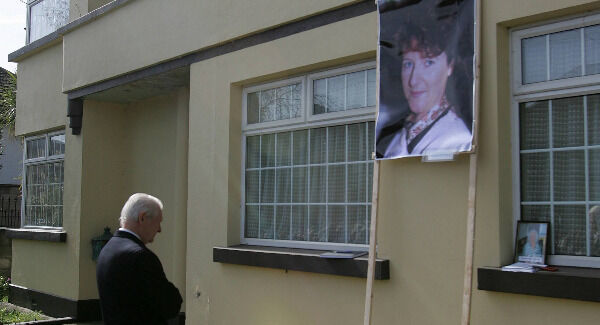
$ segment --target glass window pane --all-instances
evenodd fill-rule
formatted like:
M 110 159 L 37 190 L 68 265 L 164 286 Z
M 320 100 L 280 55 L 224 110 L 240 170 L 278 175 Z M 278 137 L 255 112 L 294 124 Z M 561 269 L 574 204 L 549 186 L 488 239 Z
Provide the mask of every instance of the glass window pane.
M 567 147 L 580 146 L 584 145 L 584 120 L 583 97 L 573 97 L 569 98 L 565 98 L 552 101 L 552 116 L 553 146 L 557 148 L 562 147 Z
M 525 221 L 540 222 L 551 222 L 550 206 L 546 205 L 525 205 L 521 207 L 521 220 Z
M 375 106 L 376 104 L 376 70 L 374 69 L 369 69 L 371 70 L 367 70 L 367 105 L 368 107 Z
M 281 168 L 276 170 L 276 190 L 277 202 L 282 202 L 286 203 L 291 202 L 291 168 Z
M 310 129 L 310 164 L 324 163 L 326 162 L 327 138 L 326 128 L 320 128 L 316 129 Z
M 271 205 L 262 205 L 260 208 L 260 238 L 265 239 L 273 239 L 274 235 L 274 207 Z
M 591 256 L 600 256 L 600 205 L 591 205 L 589 212 L 590 228 L 591 250 Z
M 260 122 L 264 122 L 273 121 L 276 119 L 276 90 L 271 88 L 270 90 L 260 91 Z
M 543 149 L 549 147 L 549 118 L 548 101 L 538 101 L 536 102 L 521 103 L 519 111 L 520 117 L 520 149 Z
M 290 119 L 290 111 L 292 103 L 292 90 L 291 86 L 285 86 L 276 89 L 276 120 Z
M 275 166 L 275 134 L 261 135 L 261 167 L 271 167 Z
M 258 123 L 259 121 L 259 92 L 255 92 L 251 93 L 247 93 L 247 123 L 250 124 Z
M 326 112 L 326 108 L 327 86 L 327 79 L 320 79 L 313 82 L 313 114 L 321 114 Z
M 345 161 L 346 147 L 346 136 L 345 132 L 347 127 L 343 124 L 342 126 L 330 127 L 328 129 L 328 151 L 329 155 L 328 162 L 332 163 Z
M 366 205 L 353 205 L 347 207 L 348 217 L 348 225 L 347 229 L 348 233 L 348 242 L 356 244 L 368 244 L 366 241 Z
M 327 220 L 328 224 L 328 239 L 327 237 L 328 242 L 345 243 L 346 239 L 345 238 L 346 231 L 345 218 L 345 206 L 328 206 L 328 216 Z
M 290 240 L 290 233 L 291 227 L 290 229 L 291 219 L 291 206 L 276 206 L 276 213 L 275 220 L 276 226 L 275 239 L 282 240 Z
M 592 201 L 600 201 L 600 149 L 593 149 L 589 151 L 589 191 L 590 189 L 589 198 Z
M 283 133 L 277 133 L 277 155 L 276 166 L 287 166 L 291 165 L 291 132 L 285 132 Z
M 65 152 L 65 135 L 63 134 L 59 134 L 57 135 L 53 135 L 49 137 L 49 156 L 60 155 L 64 154 Z
M 338 203 L 345 202 L 345 191 L 346 187 L 345 185 L 346 169 L 346 165 L 335 165 L 328 167 L 328 201 Z
M 586 75 L 590 75 L 600 73 L 600 25 L 584 27 L 585 49 L 585 67 Z
M 327 166 L 314 166 L 310 168 L 310 202 L 326 202 L 326 174 Z
M 554 232 L 555 236 L 554 245 L 554 254 L 561 255 L 586 255 L 586 209 L 585 205 L 560 205 L 554 207 L 554 225 L 555 229 Z
M 326 205 L 311 205 L 309 209 L 309 241 L 323 242 L 326 241 Z
M 290 108 L 290 117 L 292 118 L 301 117 L 302 115 L 302 108 L 301 106 L 302 102 L 301 97 L 302 99 L 302 85 L 303 84 L 299 83 L 297 84 L 291 85 L 292 91 L 292 96 Z
M 69 0 L 44 0 L 32 6 L 31 5 L 29 28 L 29 42 L 32 42 L 41 38 L 53 32 L 68 23 L 69 13 Z
M 372 160 L 373 160 L 373 154 L 375 151 L 375 138 L 374 140 L 375 132 L 375 123 L 373 122 L 368 122 L 367 125 L 368 132 L 367 133 L 367 159 Z
M 367 163 L 361 163 L 359 164 L 354 164 L 348 165 L 348 173 L 347 196 L 347 202 L 367 202 L 367 179 L 366 175 L 367 171 Z
M 327 112 L 332 112 L 341 111 L 345 110 L 345 75 L 327 78 Z
M 273 168 L 268 170 L 261 170 L 261 186 L 260 191 L 261 195 L 261 203 L 272 203 L 274 200 L 275 171 Z
M 303 205 L 293 205 L 292 208 L 292 240 L 303 241 L 308 240 L 308 207 Z
M 587 116 L 588 122 L 588 145 L 600 145 L 600 95 L 593 95 L 587 97 L 587 106 L 588 112 Z
M 347 75 L 347 86 L 346 97 L 347 109 L 353 109 L 367 106 L 366 105 L 366 71 L 359 71 Z
M 250 206 L 246 205 L 245 224 L 245 238 L 258 238 L 259 220 L 259 206 Z
M 581 76 L 581 44 L 580 29 L 550 34 L 550 80 L 580 76 Z
M 45 157 L 45 150 L 46 142 L 45 138 L 37 138 L 39 139 L 27 140 L 26 141 L 27 150 L 26 157 L 27 159 L 31 159 Z
M 245 188 L 246 200 L 247 203 L 259 203 L 259 190 L 260 186 L 259 177 L 260 171 L 256 170 L 254 171 L 247 171 L 245 180 L 246 186 Z
M 584 201 L 586 188 L 585 185 L 585 158 L 583 150 L 577 150 L 573 151 L 566 151 L 554 152 L 554 201 Z
M 307 164 L 308 154 L 308 130 L 297 131 L 293 132 L 293 165 L 303 165 Z
M 549 153 L 530 153 L 528 154 L 521 154 L 521 201 L 550 201 L 550 176 Z
M 306 167 L 292 168 L 292 180 L 293 184 L 292 193 L 292 202 L 297 203 L 302 203 L 307 202 L 308 190 L 308 172 Z
M 246 153 L 246 168 L 260 168 L 260 136 L 252 136 L 247 138 Z
M 547 80 L 547 59 L 546 40 L 546 36 L 540 36 L 524 39 L 521 41 L 522 49 L 522 83 L 525 84 L 543 81 Z
M 366 127 L 365 123 L 360 123 L 358 124 L 354 124 L 348 125 L 348 161 L 363 161 L 367 160 L 367 150 Z

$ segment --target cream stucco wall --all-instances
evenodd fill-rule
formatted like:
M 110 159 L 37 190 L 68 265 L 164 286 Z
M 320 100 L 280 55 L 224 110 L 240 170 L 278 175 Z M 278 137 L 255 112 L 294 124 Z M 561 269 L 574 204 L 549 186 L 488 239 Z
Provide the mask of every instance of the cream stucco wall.
M 18 74 L 17 85 L 18 89 L 17 96 L 17 102 L 16 135 L 24 135 L 64 126 L 66 122 L 67 100 L 67 95 L 62 93 L 63 55 L 61 42 L 19 62 L 17 74 Z
M 125 6 L 71 32 L 64 36 L 65 66 L 70 67 L 65 71 L 63 89 L 70 90 L 112 77 L 200 49 L 227 41 L 296 19 L 357 1 L 343 0 L 314 0 L 292 1 L 263 0 L 245 1 L 228 1 L 186 0 L 177 2 L 158 0 L 135 0 Z

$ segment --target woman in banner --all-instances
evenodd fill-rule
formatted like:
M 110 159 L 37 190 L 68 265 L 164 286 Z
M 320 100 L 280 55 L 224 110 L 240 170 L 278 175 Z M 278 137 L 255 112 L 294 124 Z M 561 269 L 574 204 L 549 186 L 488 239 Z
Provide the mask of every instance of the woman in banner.
M 458 55 L 459 50 L 461 29 L 460 15 L 456 12 L 440 11 L 436 1 L 425 1 L 433 6 L 421 11 L 421 15 L 406 15 L 397 26 L 397 31 L 393 36 L 392 42 L 388 42 L 388 47 L 396 50 L 400 60 L 396 60 L 393 69 L 398 69 L 401 77 L 401 91 L 405 98 L 399 102 L 385 102 L 385 95 L 380 102 L 380 117 L 378 122 L 385 125 L 377 131 L 377 155 L 381 158 L 391 158 L 466 151 L 471 149 L 472 133 L 460 113 L 468 106 L 472 110 L 472 102 L 461 101 L 460 92 L 472 92 L 473 86 L 472 78 L 465 74 L 465 64 Z M 394 115 L 386 114 L 385 110 L 404 110 L 403 118 L 395 122 L 381 121 L 382 117 Z M 386 68 L 382 63 L 381 70 Z M 385 82 L 382 78 L 382 88 Z M 383 40 L 382 45 L 387 45 Z

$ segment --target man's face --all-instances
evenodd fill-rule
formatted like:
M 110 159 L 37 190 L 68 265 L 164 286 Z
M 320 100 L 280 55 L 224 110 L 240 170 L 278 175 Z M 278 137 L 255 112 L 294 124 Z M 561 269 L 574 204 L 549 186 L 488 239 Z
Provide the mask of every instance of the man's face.
M 153 242 L 155 235 L 161 231 L 162 213 L 159 208 L 158 215 L 150 219 L 147 215 L 141 215 L 139 219 L 141 231 L 140 232 L 140 237 L 143 243 L 145 244 Z

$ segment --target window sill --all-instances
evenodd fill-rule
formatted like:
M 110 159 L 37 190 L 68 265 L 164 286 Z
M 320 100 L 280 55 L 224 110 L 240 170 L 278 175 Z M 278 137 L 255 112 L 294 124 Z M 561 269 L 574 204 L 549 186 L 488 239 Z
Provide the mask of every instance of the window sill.
M 16 228 L 2 228 L 5 233 L 7 238 L 16 239 L 21 239 L 38 241 L 59 242 L 66 242 L 67 233 L 63 231 L 40 229 Z
M 478 268 L 478 289 L 482 290 L 522 294 L 547 297 L 570 299 L 596 302 L 600 302 L 600 269 L 590 268 L 566 267 L 560 267 L 557 272 L 540 271 L 533 273 L 507 272 L 503 271 L 499 268 L 491 267 L 486 267 L 482 268 Z
M 367 278 L 368 258 L 366 255 L 352 259 L 334 259 L 322 258 L 318 255 L 326 251 L 258 246 L 240 245 L 226 247 L 213 247 L 213 261 L 223 263 L 273 268 L 298 271 Z M 386 280 L 390 278 L 389 265 L 389 260 L 383 259 L 376 259 L 375 279 L 382 280 Z

